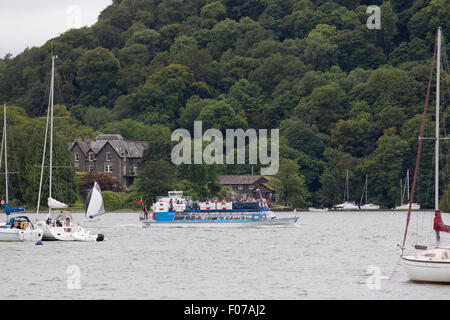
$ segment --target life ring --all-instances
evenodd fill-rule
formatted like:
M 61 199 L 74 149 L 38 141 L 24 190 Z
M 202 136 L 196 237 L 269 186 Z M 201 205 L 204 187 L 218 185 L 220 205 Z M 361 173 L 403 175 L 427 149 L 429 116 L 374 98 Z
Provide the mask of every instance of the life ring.
M 264 203 L 260 202 L 259 205 L 260 208 L 264 208 Z
M 156 210 L 154 213 L 153 211 L 153 220 L 156 220 L 157 216 Z
M 28 222 L 24 221 L 23 220 L 20 224 L 20 228 L 24 230 L 28 228 Z

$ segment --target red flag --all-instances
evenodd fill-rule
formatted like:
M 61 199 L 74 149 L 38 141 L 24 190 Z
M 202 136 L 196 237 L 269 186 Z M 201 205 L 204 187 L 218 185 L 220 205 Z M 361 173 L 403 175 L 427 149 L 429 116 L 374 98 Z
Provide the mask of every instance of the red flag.
M 140 200 L 137 204 L 137 205 L 141 205 L 143 202 L 142 196 Z

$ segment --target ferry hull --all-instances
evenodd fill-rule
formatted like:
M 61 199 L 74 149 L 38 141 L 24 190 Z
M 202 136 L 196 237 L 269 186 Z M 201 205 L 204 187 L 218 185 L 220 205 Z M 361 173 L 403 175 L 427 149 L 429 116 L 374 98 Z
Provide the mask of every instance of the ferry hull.
M 283 226 L 294 225 L 297 221 L 299 217 L 293 217 L 291 218 L 281 218 L 267 219 L 239 221 L 235 220 L 211 221 L 192 220 L 170 221 L 164 221 L 146 220 L 142 221 L 144 227 L 210 227 L 218 227 L 222 228 L 227 227 L 234 227 L 232 228 L 241 227 L 248 227 L 271 226 Z

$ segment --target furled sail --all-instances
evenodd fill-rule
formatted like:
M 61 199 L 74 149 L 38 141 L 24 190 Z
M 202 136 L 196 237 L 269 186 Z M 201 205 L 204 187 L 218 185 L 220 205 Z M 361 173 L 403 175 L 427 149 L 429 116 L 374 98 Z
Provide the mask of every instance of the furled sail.
M 50 197 L 48 199 L 48 204 L 49 208 L 56 209 L 63 208 L 67 208 L 68 206 L 68 205 L 61 202 L 57 200 Z
M 434 221 L 434 225 L 433 227 L 434 231 L 437 231 L 450 232 L 450 226 L 444 224 L 442 219 L 441 212 L 438 210 L 436 210 L 435 213 Z
M 104 205 L 102 196 L 100 188 L 97 182 L 94 182 L 94 186 L 90 191 L 88 194 L 86 201 L 86 209 L 85 216 L 92 218 L 94 217 L 105 213 Z

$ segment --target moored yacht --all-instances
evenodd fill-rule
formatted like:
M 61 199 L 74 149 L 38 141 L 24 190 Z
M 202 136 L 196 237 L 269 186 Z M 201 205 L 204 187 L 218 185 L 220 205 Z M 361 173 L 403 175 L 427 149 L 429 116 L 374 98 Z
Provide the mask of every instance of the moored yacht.
M 43 236 L 43 231 L 41 228 L 34 226 L 27 216 L 19 216 L 12 218 L 6 223 L 0 225 L 0 242 L 16 242 L 31 241 L 36 242 L 41 240 Z

